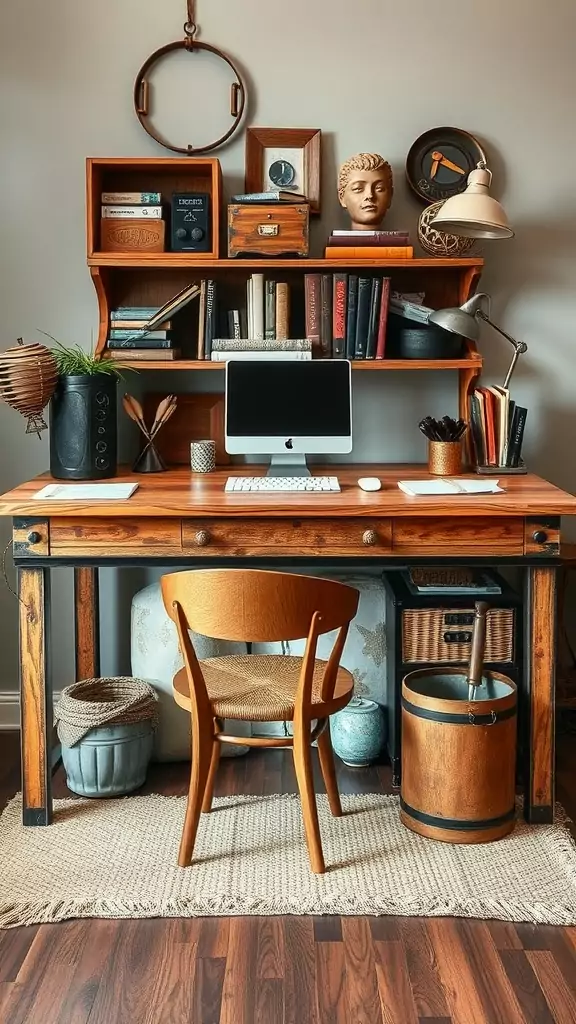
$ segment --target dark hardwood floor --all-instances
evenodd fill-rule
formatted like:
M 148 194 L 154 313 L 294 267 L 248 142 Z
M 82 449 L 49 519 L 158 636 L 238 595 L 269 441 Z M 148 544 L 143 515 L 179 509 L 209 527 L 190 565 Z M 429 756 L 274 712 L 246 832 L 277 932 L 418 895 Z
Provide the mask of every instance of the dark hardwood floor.
M 517 1024 L 576 1023 L 576 930 L 456 919 L 289 917 L 175 920 L 77 921 L 0 932 L 0 1023 L 5 1024 L 417 1024 Z M 241 759 L 222 762 L 216 794 L 293 792 L 296 788 L 290 757 L 285 751 L 254 751 Z M 576 814 L 576 736 L 563 734 L 558 741 L 558 796 L 570 813 Z M 0 733 L 0 800 L 3 804 L 19 788 L 18 735 Z M 341 792 L 390 791 L 390 772 L 385 766 L 359 771 L 338 766 Z M 189 774 L 185 765 L 152 766 L 145 791 L 185 794 Z M 55 796 L 68 795 L 61 769 L 55 778 Z

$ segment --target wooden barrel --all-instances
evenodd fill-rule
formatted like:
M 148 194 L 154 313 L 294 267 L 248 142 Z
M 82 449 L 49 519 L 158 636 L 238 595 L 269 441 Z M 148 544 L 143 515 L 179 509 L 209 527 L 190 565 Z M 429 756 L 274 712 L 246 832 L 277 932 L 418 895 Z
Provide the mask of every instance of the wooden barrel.
M 468 701 L 468 678 L 464 673 L 432 668 L 412 672 L 404 678 L 402 686 L 402 731 L 401 820 L 407 827 L 425 837 L 456 844 L 489 842 L 503 837 L 513 831 L 515 820 L 515 781 L 517 714 L 517 687 L 511 679 L 497 672 L 484 672 L 482 685 L 477 687 L 472 701 Z

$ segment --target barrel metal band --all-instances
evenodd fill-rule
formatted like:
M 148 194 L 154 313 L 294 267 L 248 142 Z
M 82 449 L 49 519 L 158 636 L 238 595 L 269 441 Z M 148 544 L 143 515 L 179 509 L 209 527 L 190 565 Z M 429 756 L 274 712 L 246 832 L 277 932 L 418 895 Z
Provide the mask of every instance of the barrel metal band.
M 503 815 L 490 819 L 463 820 L 440 817 L 424 813 L 413 808 L 400 798 L 401 809 L 417 822 L 442 829 L 467 832 L 492 829 L 511 821 L 515 815 L 515 808 L 513 807 Z
M 413 704 L 402 697 L 402 708 L 408 713 L 425 720 L 457 725 L 492 725 L 515 716 L 518 708 L 514 705 L 499 712 L 492 712 L 488 714 L 476 715 L 471 712 L 460 714 L 436 711 L 418 706 Z

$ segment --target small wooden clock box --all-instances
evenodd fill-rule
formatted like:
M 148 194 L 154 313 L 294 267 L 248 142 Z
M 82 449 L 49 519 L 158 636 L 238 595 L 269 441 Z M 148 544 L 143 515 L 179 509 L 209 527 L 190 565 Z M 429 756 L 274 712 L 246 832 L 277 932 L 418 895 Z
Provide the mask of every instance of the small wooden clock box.
M 305 257 L 309 255 L 309 203 L 263 203 L 261 204 L 229 204 L 228 209 L 228 256 L 254 255 L 267 257 L 290 256 L 300 256 Z

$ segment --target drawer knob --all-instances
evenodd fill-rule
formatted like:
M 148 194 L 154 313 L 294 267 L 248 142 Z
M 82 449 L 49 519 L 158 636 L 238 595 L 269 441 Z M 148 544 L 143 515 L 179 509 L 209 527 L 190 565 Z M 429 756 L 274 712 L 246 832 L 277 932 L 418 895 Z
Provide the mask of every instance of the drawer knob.
M 363 544 L 366 546 L 374 546 L 377 542 L 377 534 L 375 530 L 370 529 L 363 532 Z
M 548 534 L 543 530 L 536 530 L 533 534 L 533 541 L 538 544 L 544 544 L 548 539 Z
M 33 545 L 39 543 L 41 540 L 41 534 L 37 531 L 31 531 L 27 537 L 28 542 Z
M 199 530 L 195 535 L 195 541 L 198 547 L 202 547 L 207 546 L 210 541 L 210 533 L 205 530 Z

